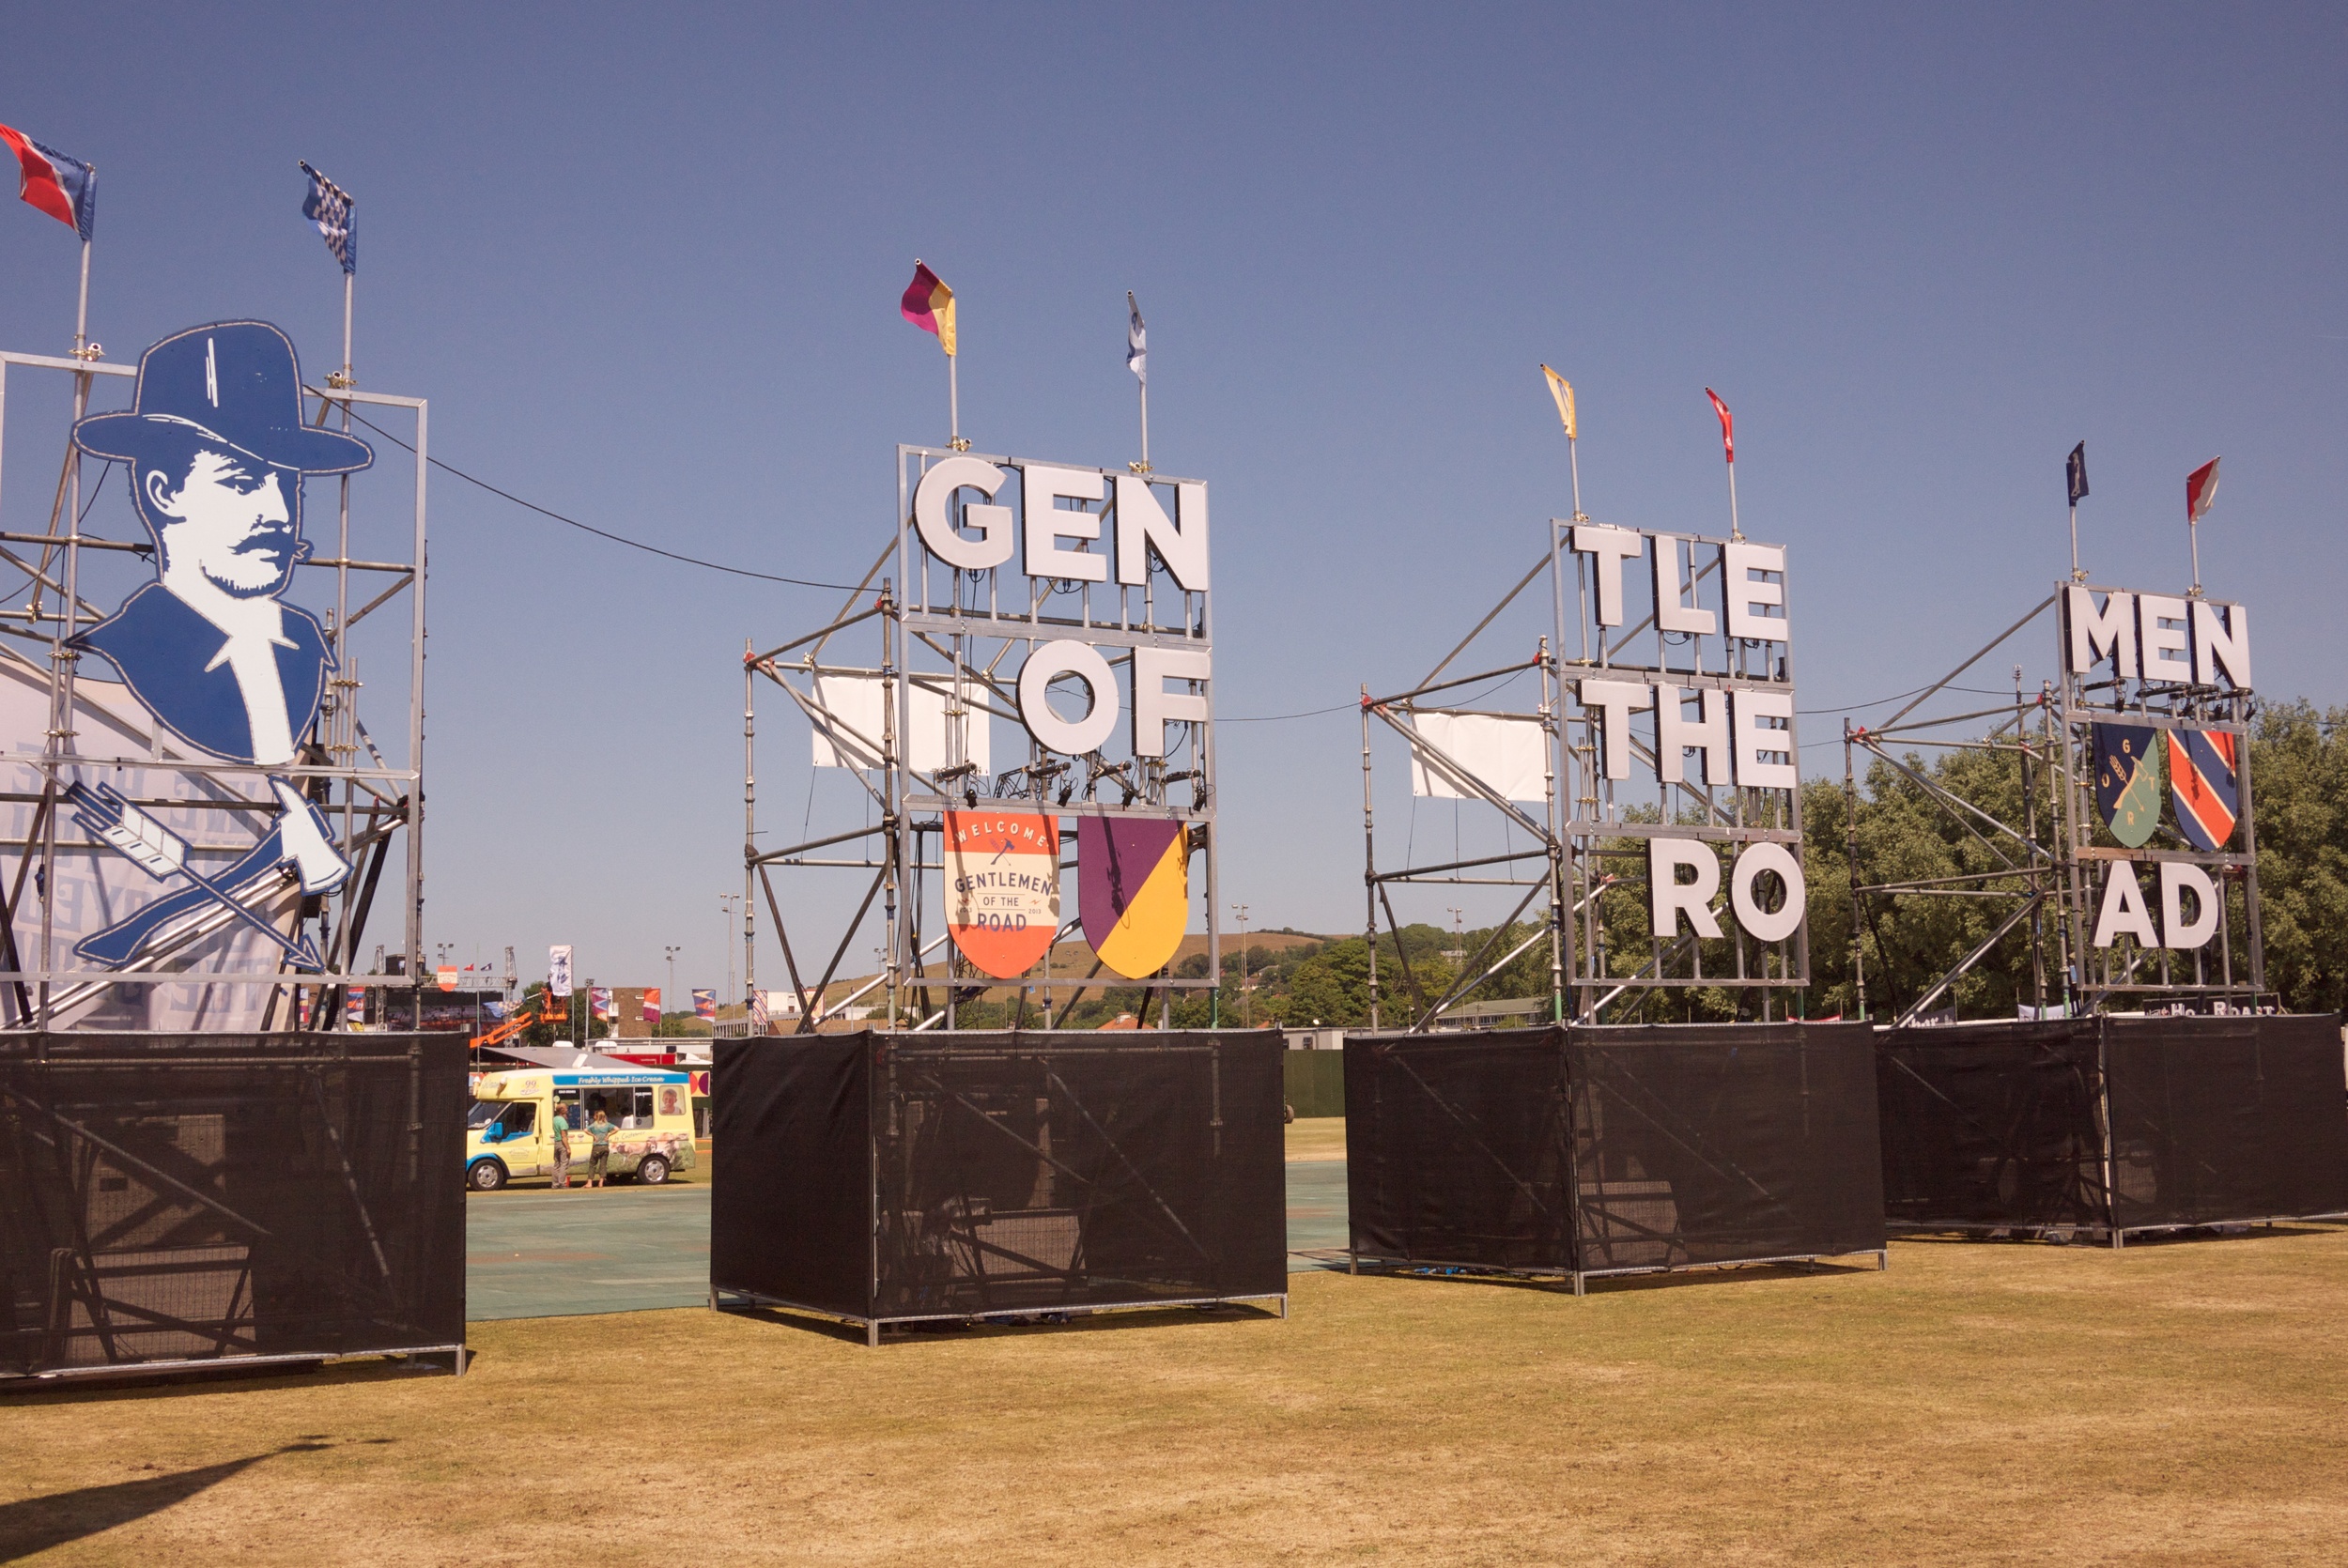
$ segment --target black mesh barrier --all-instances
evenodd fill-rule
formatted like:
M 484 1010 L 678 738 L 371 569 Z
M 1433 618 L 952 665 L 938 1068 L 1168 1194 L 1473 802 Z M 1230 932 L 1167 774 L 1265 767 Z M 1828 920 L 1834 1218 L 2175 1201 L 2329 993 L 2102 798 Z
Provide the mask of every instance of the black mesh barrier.
M 1880 1251 L 1884 1238 L 1872 1053 L 1864 1025 L 1768 1025 L 1564 1028 L 1351 1038 L 1347 1043 L 1348 1177 L 1352 1250 L 1365 1257 L 1410 1263 L 1592 1274 Z
M 713 1049 L 712 1081 L 723 1086 L 712 1096 L 712 1148 L 726 1161 L 725 1179 L 713 1184 L 711 1198 L 711 1278 L 714 1286 L 859 1318 L 870 1314 L 873 1221 L 870 1082 L 871 1036 L 859 1034 L 716 1040 Z
M 275 1355 L 291 1358 L 458 1348 L 464 1341 L 465 1222 L 462 1168 L 467 1096 L 465 1041 L 445 1036 L 178 1036 L 50 1034 L 0 1037 L 0 1376 Z
M 2071 1228 L 2102 1224 L 2106 1212 L 2099 1107 L 2102 1075 L 2098 1022 L 2090 1019 L 1900 1029 L 1878 1036 L 1877 1076 L 1887 1222 L 1899 1229 L 1996 1228 Z
M 2348 1103 L 2339 1017 L 2110 1018 L 2105 1022 L 2115 1217 L 2122 1230 L 2333 1214 L 2348 1211 Z
M 2337 1214 L 2348 1210 L 2348 1089 L 2337 1015 L 2230 1017 L 2102 1017 L 2044 1022 L 1924 1027 L 1885 1032 L 1878 1037 L 1877 1068 L 1888 1218 L 1897 1229 L 2076 1230 L 2101 1234 Z
M 718 1041 L 714 1068 L 726 1084 L 714 1102 L 713 1142 L 723 1147 L 728 1172 L 712 1199 L 712 1287 L 864 1320 L 1006 1315 L 1286 1294 L 1282 1042 L 1277 1035 L 1138 1031 L 1117 1035 L 882 1035 Z
M 1509 1269 L 1559 1270 L 1571 1268 L 1572 1198 L 1568 1190 L 1568 1056 L 1562 1029 L 1349 1038 L 1344 1047 L 1347 1174 L 1352 1247 L 1363 1255 Z

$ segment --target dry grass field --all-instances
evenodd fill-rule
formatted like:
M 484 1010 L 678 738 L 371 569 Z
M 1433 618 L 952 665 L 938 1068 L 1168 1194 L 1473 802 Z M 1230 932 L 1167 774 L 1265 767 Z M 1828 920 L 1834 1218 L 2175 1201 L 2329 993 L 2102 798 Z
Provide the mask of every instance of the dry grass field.
M 2348 1352 L 2338 1326 L 2348 1293 L 2348 1231 L 2314 1227 L 2126 1251 L 1918 1242 L 1896 1245 L 1891 1271 L 1750 1272 L 1602 1288 L 1585 1299 L 1509 1284 L 1299 1275 L 1291 1317 L 1178 1312 L 1068 1328 L 909 1335 L 874 1350 L 820 1328 L 696 1310 L 476 1325 L 476 1367 L 463 1380 L 357 1369 L 306 1378 L 19 1396 L 0 1405 L 0 1555 L 63 1563 L 2276 1563 L 2340 1561 L 2348 1533 Z

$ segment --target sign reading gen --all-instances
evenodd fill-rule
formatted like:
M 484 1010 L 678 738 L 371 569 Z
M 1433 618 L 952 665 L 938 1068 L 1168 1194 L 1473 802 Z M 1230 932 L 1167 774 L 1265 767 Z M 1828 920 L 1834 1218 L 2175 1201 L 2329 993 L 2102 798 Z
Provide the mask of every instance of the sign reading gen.
M 939 459 L 922 473 L 913 496 L 912 519 L 929 555 L 961 571 L 981 573 L 1012 562 L 1031 580 L 1147 588 L 1153 554 L 1177 588 L 1204 595 L 1209 590 L 1207 486 L 1188 480 L 1154 485 L 1147 476 L 1020 461 L 1002 465 L 963 453 Z M 1039 641 L 1021 667 L 1016 686 L 1020 720 L 1034 741 L 1051 752 L 1076 757 L 1099 750 L 1117 731 L 1122 701 L 1110 665 L 1092 638 L 1062 635 Z M 1168 722 L 1207 722 L 1212 709 L 1204 688 L 1212 675 L 1212 653 L 1206 647 L 1175 647 L 1132 645 L 1131 749 L 1136 758 L 1164 758 Z M 1082 717 L 1063 718 L 1045 699 L 1051 684 L 1071 676 L 1085 687 L 1089 700 Z M 1175 505 L 1170 517 L 1158 492 L 1171 487 Z

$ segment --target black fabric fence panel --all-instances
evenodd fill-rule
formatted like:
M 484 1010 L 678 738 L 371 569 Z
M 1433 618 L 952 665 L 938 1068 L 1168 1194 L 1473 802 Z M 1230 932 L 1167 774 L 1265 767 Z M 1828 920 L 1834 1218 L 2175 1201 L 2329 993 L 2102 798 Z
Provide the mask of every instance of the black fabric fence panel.
M 711 1244 L 712 1284 L 851 1316 L 869 1314 L 872 1259 L 870 1036 L 853 1034 L 715 1040 L 712 1077 L 724 1087 L 712 1098 L 712 1146 L 726 1163 L 725 1179 L 712 1185 Z
M 715 1069 L 725 1077 L 713 1130 L 729 1168 L 713 1199 L 712 1285 L 861 1318 L 984 1315 L 1286 1292 L 1281 1037 L 1274 1033 L 1139 1032 L 1120 1036 L 1057 1034 L 880 1035 L 718 1041 Z
M 50 1034 L 0 1036 L 0 1376 L 252 1356 L 317 1356 L 453 1347 L 464 1341 L 465 1219 L 462 1171 L 467 1089 L 465 1039 L 446 1035 L 187 1036 Z
M 2106 1021 L 2115 1216 L 2122 1229 L 2348 1212 L 2348 1100 L 2339 1017 L 2116 1018 Z
M 1901 1029 L 1878 1036 L 1877 1077 L 1887 1220 L 1897 1228 L 2065 1228 L 2101 1224 L 2106 1213 L 2099 1104 L 2102 1093 L 2101 1038 L 2095 1019 Z
M 1884 1240 L 1873 1061 L 1864 1025 L 1765 1025 L 1566 1028 L 1352 1038 L 1347 1042 L 1348 1170 L 1352 1247 L 1384 1259 L 1532 1270 L 1601 1272 L 1879 1250 Z
M 2338 1213 L 2348 1209 L 2348 1090 L 2337 1015 L 2289 1017 L 2118 1017 L 1887 1031 L 1878 1038 L 1877 1069 L 1888 1218 L 1898 1228 L 2143 1229 Z
M 1344 1049 L 1348 1194 L 1352 1246 L 1359 1253 L 1388 1258 L 1534 1270 L 1571 1268 L 1572 1197 L 1568 1189 L 1569 1116 L 1566 1031 L 1550 1029 L 1347 1038 Z

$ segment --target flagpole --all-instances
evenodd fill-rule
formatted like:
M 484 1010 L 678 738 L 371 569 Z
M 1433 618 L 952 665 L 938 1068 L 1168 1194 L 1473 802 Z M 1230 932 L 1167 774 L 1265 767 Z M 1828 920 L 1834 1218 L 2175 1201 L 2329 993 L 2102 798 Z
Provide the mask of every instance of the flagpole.
M 91 249 L 91 240 L 84 238 L 81 245 L 80 277 L 74 352 L 76 358 L 82 358 L 86 346 L 86 322 Z
M 50 761 L 44 790 L 53 793 L 58 790 L 60 771 L 73 731 L 75 655 L 70 647 L 77 630 L 81 451 L 69 433 L 68 453 L 69 479 L 64 580 L 60 607 L 64 626 L 53 639 L 52 654 L 54 689 L 46 751 Z M 84 368 L 76 372 L 73 408 L 74 426 L 85 416 L 92 377 L 86 367 L 90 360 L 86 325 L 91 240 L 82 238 L 76 327 L 72 356 Z M 44 1029 L 52 1023 L 49 974 L 54 962 L 53 898 L 42 896 L 39 1023 Z M 56 810 L 47 813 L 42 847 L 44 877 L 53 875 L 56 842 Z
M 2199 598 L 2202 592 L 2200 576 L 2198 544 L 2198 519 L 2188 515 L 2188 531 L 2191 544 L 2193 581 L 2188 597 Z
M 1147 381 L 1146 374 L 1139 377 L 1139 402 L 1140 469 L 1144 474 L 1152 471 L 1149 453 Z
M 1571 476 L 1574 520 L 1578 522 L 1587 520 L 1582 505 L 1579 487 L 1578 458 L 1578 438 L 1569 432 L 1568 437 L 1569 459 Z
M 348 651 L 351 475 L 344 472 L 339 482 L 337 576 L 333 650 L 344 694 L 334 708 L 333 730 L 346 740 L 350 749 L 345 760 L 355 760 L 357 739 L 355 715 L 348 710 L 356 688 Z M 342 363 L 339 375 L 329 381 L 347 394 L 353 384 L 353 331 L 355 269 L 345 269 Z M 346 781 L 343 818 L 343 851 L 348 859 L 354 838 L 356 784 Z M 357 878 L 350 878 L 344 885 L 343 923 L 348 927 L 353 912 Z M 352 406 L 346 395 L 340 406 L 341 428 L 347 435 L 351 426 Z M 348 970 L 356 955 L 345 953 L 343 967 Z
M 2069 521 L 2072 568 L 2071 575 L 2075 582 L 2085 580 L 2085 573 L 2080 569 L 2077 528 L 2077 502 L 2075 499 L 2069 502 Z
M 1732 522 L 1731 540 L 1741 543 L 1743 538 L 1738 521 L 1737 494 L 1734 474 L 1734 464 L 1732 455 L 1727 461 L 1728 478 L 1728 489 L 1731 501 Z

